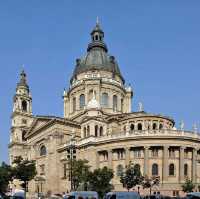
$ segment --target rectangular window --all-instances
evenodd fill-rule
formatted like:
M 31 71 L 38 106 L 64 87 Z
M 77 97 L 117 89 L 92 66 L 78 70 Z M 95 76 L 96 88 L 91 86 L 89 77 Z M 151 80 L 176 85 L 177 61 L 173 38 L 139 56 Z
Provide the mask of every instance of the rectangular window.
M 45 175 L 45 165 L 43 164 L 44 165 L 40 165 L 40 175 Z
M 134 157 L 136 158 L 140 158 L 141 156 L 141 150 L 139 149 L 135 149 L 134 152 Z
M 156 149 L 152 149 L 152 157 L 158 157 L 158 149 L 154 148 Z

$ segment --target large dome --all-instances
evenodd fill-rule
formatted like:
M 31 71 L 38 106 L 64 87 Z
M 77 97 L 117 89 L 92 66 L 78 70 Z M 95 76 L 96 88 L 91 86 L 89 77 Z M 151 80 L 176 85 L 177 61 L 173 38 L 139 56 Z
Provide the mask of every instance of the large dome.
M 116 60 L 114 56 L 110 56 L 107 52 L 107 47 L 103 40 L 104 34 L 104 33 L 101 29 L 98 23 L 97 23 L 95 27 L 91 33 L 92 41 L 88 46 L 87 51 L 87 53 L 85 57 L 76 60 L 76 64 L 71 81 L 76 78 L 77 75 L 81 73 L 93 70 L 100 70 L 107 71 L 113 73 L 113 76 L 117 75 L 121 77 L 121 78 L 124 83 L 124 80 L 122 76 L 118 65 Z

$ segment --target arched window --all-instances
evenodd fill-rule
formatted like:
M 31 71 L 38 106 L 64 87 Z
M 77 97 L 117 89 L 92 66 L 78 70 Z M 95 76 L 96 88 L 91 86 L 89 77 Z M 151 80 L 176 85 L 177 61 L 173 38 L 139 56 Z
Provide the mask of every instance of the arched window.
M 85 104 L 85 95 L 83 94 L 81 94 L 79 99 L 79 103 L 80 109 L 83 108 L 84 108 Z
M 98 40 L 98 35 L 96 35 L 95 38 L 95 40 Z
M 123 166 L 121 164 L 117 166 L 117 170 L 116 174 L 118 177 L 122 176 L 123 172 Z
M 143 124 L 139 123 L 138 123 L 137 127 L 138 125 L 138 130 L 142 130 L 142 125 Z
M 188 176 L 188 165 L 186 164 L 184 164 L 184 176 Z
M 158 174 L 158 165 L 154 163 L 152 166 L 152 176 L 157 176 Z
M 84 129 L 84 138 L 87 137 L 87 130 L 85 126 Z
M 134 124 L 131 124 L 130 126 L 130 130 L 133 131 L 135 127 Z
M 108 107 L 108 93 L 102 93 L 101 99 L 101 103 L 102 107 Z
M 170 176 L 174 176 L 175 174 L 175 168 L 174 164 L 170 164 L 169 167 L 169 174 Z
M 117 102 L 118 100 L 116 95 L 113 95 L 113 110 L 116 111 L 117 111 L 118 103 Z
M 103 127 L 101 126 L 99 131 L 101 132 L 99 132 L 100 136 L 103 136 Z
M 22 141 L 26 141 L 26 140 L 25 136 L 26 132 L 24 129 L 22 132 Z
M 155 123 L 153 123 L 153 130 L 156 130 L 157 128 L 157 124 Z
M 47 154 L 47 151 L 45 146 L 43 144 L 40 148 L 40 156 L 43 156 Z
M 95 125 L 95 137 L 98 137 L 98 125 Z
M 74 96 L 73 101 L 73 112 L 76 111 L 76 98 Z
M 160 123 L 159 125 L 159 129 L 163 129 L 163 124 Z
M 27 103 L 24 99 L 22 102 L 22 111 L 27 112 Z
M 87 138 L 90 134 L 90 126 L 87 126 Z
M 140 165 L 139 164 L 135 164 L 134 167 L 135 172 L 138 172 L 139 174 L 140 170 Z

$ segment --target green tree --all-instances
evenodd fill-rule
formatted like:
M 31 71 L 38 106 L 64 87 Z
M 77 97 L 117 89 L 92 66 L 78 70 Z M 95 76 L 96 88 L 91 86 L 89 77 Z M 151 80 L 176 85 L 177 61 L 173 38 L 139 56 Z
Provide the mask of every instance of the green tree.
M 200 193 L 200 185 L 198 185 L 198 190 Z
M 192 181 L 193 180 L 191 180 L 187 178 L 185 182 L 182 186 L 182 189 L 183 191 L 189 193 L 187 192 L 192 192 L 195 187 L 195 186 Z
M 8 187 L 9 181 L 10 181 L 12 177 L 12 173 L 11 168 L 10 166 L 3 162 L 2 163 L 0 167 L 0 193 L 2 194 L 6 192 Z
M 84 188 L 82 189 L 87 189 L 87 186 L 88 178 L 90 165 L 89 167 L 88 162 L 87 160 L 74 160 L 69 162 L 69 170 L 73 170 L 71 171 L 69 171 L 70 180 L 74 181 L 72 183 L 73 187 L 71 187 L 71 189 L 76 191 L 80 186 L 81 185 L 83 185 Z
M 13 162 L 13 167 L 12 172 L 13 178 L 19 179 L 20 180 L 24 182 L 23 185 L 22 185 L 25 190 L 25 194 L 26 194 L 28 183 L 31 180 L 35 177 L 37 173 L 36 170 L 35 161 L 23 160 L 24 159 L 20 156 L 18 157 L 16 157 Z
M 120 178 L 120 182 L 122 183 L 123 187 L 127 189 L 128 191 L 132 188 L 137 185 L 140 185 L 142 182 L 143 177 L 142 176 L 140 170 L 141 169 L 137 166 L 132 165 L 134 164 L 129 164 L 126 168 L 124 172 L 122 174 Z
M 91 171 L 88 179 L 89 183 L 89 189 L 92 191 L 97 191 L 99 195 L 100 199 L 101 197 L 102 199 L 105 194 L 113 189 L 113 185 L 110 183 L 114 175 L 112 169 L 108 169 L 107 167 L 102 167 L 104 168 L 95 169 L 92 173 Z
M 160 177 L 158 176 L 152 176 L 151 178 L 147 176 L 143 177 L 142 183 L 143 189 L 149 188 L 150 190 L 150 194 L 151 196 L 151 191 L 152 187 L 157 185 L 158 186 L 160 182 Z

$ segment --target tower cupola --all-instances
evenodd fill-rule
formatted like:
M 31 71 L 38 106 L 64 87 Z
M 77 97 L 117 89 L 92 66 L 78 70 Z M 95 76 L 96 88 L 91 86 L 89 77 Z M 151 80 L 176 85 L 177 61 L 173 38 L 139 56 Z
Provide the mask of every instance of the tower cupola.
M 98 19 L 97 20 L 96 25 L 92 31 L 91 34 L 91 43 L 89 43 L 87 50 L 87 51 L 91 51 L 89 50 L 96 48 L 100 48 L 104 50 L 106 53 L 108 50 L 106 44 L 104 42 L 104 33 L 100 26 Z
M 14 97 L 14 102 L 13 112 L 19 112 L 28 114 L 32 114 L 32 99 L 31 95 L 27 81 L 26 76 L 26 74 L 24 70 L 23 69 L 20 75 L 20 79 L 18 83 L 17 84 L 16 93 Z

